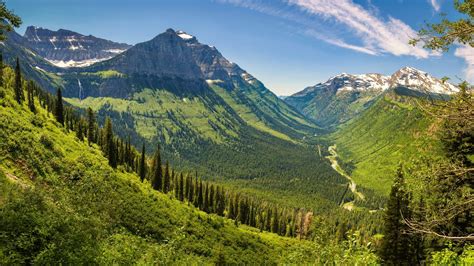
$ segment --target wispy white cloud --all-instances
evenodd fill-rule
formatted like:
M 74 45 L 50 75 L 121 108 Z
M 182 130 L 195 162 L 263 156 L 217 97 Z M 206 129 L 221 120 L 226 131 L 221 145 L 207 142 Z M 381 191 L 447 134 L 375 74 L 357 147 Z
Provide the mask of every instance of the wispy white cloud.
M 439 4 L 438 0 L 428 0 L 428 1 L 432 6 L 435 11 L 438 12 L 440 11 L 440 2 Z
M 335 23 L 344 25 L 354 33 L 364 43 L 366 48 L 372 48 L 381 53 L 390 53 L 397 56 L 404 55 L 414 56 L 418 58 L 426 58 L 433 54 L 420 47 L 414 47 L 408 44 L 409 40 L 416 36 L 416 32 L 409 26 L 400 20 L 390 17 L 386 20 L 378 17 L 362 7 L 349 0 L 341 0 L 337 1 L 327 0 L 287 0 L 290 4 L 298 6 L 304 11 L 311 15 L 317 16 L 330 21 L 334 21 Z
M 463 58 L 466 62 L 467 66 L 464 70 L 465 77 L 468 82 L 474 83 L 474 48 L 471 47 L 467 45 L 464 45 L 457 48 L 456 49 L 454 55 L 458 57 Z
M 419 46 L 414 47 L 408 44 L 409 40 L 417 35 L 411 27 L 400 20 L 392 17 L 385 19 L 378 15 L 378 10 L 372 8 L 366 9 L 350 0 L 287 0 L 273 1 L 273 5 L 261 0 L 217 0 L 217 1 L 236 5 L 286 19 L 299 24 L 304 27 L 303 33 L 322 40 L 333 45 L 372 55 L 391 54 L 398 56 L 404 55 L 411 56 L 418 58 L 427 58 L 431 56 L 439 55 L 439 53 L 429 51 Z M 338 33 L 338 26 L 343 26 L 345 33 Z M 348 41 L 349 38 L 353 42 L 357 42 L 360 44 L 353 44 Z
M 378 55 L 378 52 L 368 47 L 359 46 L 347 43 L 341 39 L 335 38 L 325 35 L 321 34 L 318 32 L 312 29 L 306 29 L 303 34 L 323 40 L 331 44 L 344 48 L 349 49 L 360 52 L 372 55 Z

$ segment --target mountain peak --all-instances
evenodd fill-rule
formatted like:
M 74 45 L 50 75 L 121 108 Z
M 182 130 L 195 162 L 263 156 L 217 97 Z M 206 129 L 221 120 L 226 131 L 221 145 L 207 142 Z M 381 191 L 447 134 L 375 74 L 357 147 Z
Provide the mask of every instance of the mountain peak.
M 406 66 L 402 68 L 393 74 L 390 79 L 390 87 L 402 86 L 419 91 L 424 92 L 428 92 L 442 94 L 451 94 L 458 91 L 458 88 L 448 82 L 444 82 L 439 79 L 433 77 L 426 72 L 419 70 L 415 68 Z
M 427 73 L 421 70 L 417 69 L 413 67 L 407 66 L 406 66 L 402 68 L 397 71 L 396 74 L 397 72 L 404 73 L 414 73 L 423 74 L 427 74 Z

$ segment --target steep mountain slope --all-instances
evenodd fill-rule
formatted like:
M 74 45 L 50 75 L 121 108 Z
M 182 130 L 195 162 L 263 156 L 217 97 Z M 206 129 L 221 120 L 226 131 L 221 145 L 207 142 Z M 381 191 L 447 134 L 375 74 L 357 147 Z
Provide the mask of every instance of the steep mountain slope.
M 26 30 L 24 37 L 28 45 L 32 50 L 52 64 L 61 67 L 81 67 L 90 65 L 94 63 L 109 59 L 131 47 L 130 45 L 122 43 L 116 43 L 108 40 L 97 38 L 91 35 L 87 36 L 72 31 L 61 29 L 54 31 L 33 26 L 29 26 Z
M 13 70 L 5 69 L 5 86 L 0 88 L 0 264 L 155 264 L 230 263 L 234 264 L 299 263 L 314 263 L 318 258 L 318 251 L 323 247 L 316 243 L 281 237 L 244 226 L 236 227 L 232 221 L 212 215 L 208 215 L 167 195 L 152 190 L 149 184 L 140 182 L 138 176 L 120 169 L 116 170 L 110 168 L 100 149 L 78 140 L 75 134 L 58 124 L 53 117 L 36 102 L 37 113 L 30 112 L 25 102 L 20 106 L 13 98 Z
M 443 94 L 449 94 L 456 91 L 456 87 L 433 77 L 427 73 L 410 67 L 404 67 L 390 76 L 384 76 L 380 74 L 366 74 L 360 75 L 342 74 L 334 77 L 325 82 L 305 89 L 289 97 L 285 98 L 285 101 L 300 111 L 320 124 L 327 127 L 334 127 L 355 117 L 374 103 L 377 97 L 390 88 L 403 87 L 409 88 L 416 92 L 423 93 L 428 92 L 434 95 Z
M 34 80 L 47 90 L 54 91 L 56 86 L 62 86 L 63 82 L 58 73 L 62 71 L 62 69 L 54 66 L 36 53 L 33 50 L 29 45 L 25 38 L 15 32 L 9 32 L 5 41 L 0 43 L 0 47 L 2 47 L 2 52 L 4 63 L 13 66 L 16 64 L 16 58 L 19 58 L 21 67 L 24 73 L 29 77 Z
M 405 167 L 409 167 L 413 159 L 418 159 L 423 157 L 430 158 L 434 157 L 441 153 L 436 134 L 437 121 L 432 119 L 419 109 L 418 101 L 423 101 L 422 97 L 427 97 L 427 95 L 414 95 L 412 90 L 402 87 L 398 87 L 386 91 L 366 110 L 362 112 L 359 116 L 340 126 L 329 138 L 331 142 L 337 144 L 337 149 L 342 160 L 351 172 L 351 176 L 361 186 L 375 190 L 379 195 L 387 195 L 392 183 L 393 178 L 399 163 L 403 163 Z
M 229 113 L 235 113 L 246 122 L 257 123 L 257 128 L 269 132 L 278 131 L 289 137 L 300 137 L 309 132 L 313 132 L 316 128 L 301 115 L 295 111 L 264 87 L 261 83 L 235 64 L 228 61 L 213 47 L 199 43 L 195 37 L 182 32 L 170 29 L 147 42 L 141 43 L 110 60 L 91 66 L 78 73 L 65 74 L 63 78 L 65 82 L 65 95 L 71 97 L 78 97 L 78 92 L 83 91 L 82 97 L 93 96 L 121 98 L 133 98 L 133 95 L 147 89 L 157 89 L 166 90 L 180 98 L 195 98 L 206 97 L 202 100 L 207 108 L 212 110 L 214 105 L 220 105 Z M 242 110 L 236 110 L 230 104 L 238 105 Z M 225 89 L 216 92 L 209 87 Z M 233 101 L 221 101 L 229 97 Z M 247 115 L 252 112 L 252 116 Z

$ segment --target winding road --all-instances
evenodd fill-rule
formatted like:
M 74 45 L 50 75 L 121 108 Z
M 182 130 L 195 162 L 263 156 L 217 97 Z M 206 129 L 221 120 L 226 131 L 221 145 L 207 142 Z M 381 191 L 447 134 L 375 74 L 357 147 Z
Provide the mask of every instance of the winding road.
M 331 167 L 336 171 L 347 179 L 349 180 L 349 187 L 351 191 L 355 196 L 355 198 L 362 200 L 365 200 L 365 196 L 359 191 L 357 190 L 357 186 L 355 182 L 342 168 L 338 163 L 337 159 L 338 155 L 336 151 L 336 145 L 333 145 L 328 148 L 328 151 L 331 155 L 325 157 L 331 162 Z M 350 211 L 354 209 L 355 205 L 355 199 L 351 201 L 343 204 L 342 203 L 342 207 Z

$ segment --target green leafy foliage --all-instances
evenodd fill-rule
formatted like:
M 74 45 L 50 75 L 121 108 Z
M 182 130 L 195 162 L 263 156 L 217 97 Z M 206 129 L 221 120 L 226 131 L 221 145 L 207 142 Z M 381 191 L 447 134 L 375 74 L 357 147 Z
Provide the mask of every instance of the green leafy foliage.
M 454 0 L 454 7 L 459 13 L 463 15 L 461 18 L 454 20 L 450 20 L 444 15 L 439 23 L 427 23 L 425 27 L 418 32 L 418 37 L 411 40 L 409 44 L 416 45 L 421 42 L 425 48 L 428 48 L 434 50 L 439 50 L 448 51 L 449 47 L 456 43 L 467 45 L 474 47 L 474 2 L 471 0 Z

